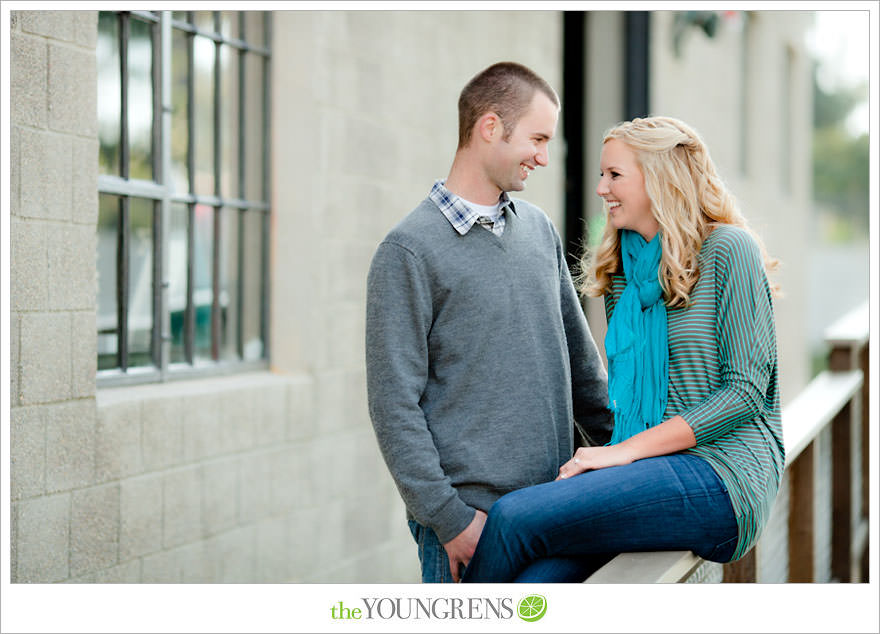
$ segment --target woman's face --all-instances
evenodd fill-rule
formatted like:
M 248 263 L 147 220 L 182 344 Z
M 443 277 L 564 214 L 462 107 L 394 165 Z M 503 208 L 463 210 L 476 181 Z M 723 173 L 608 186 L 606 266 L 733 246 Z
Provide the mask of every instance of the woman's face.
M 651 202 L 646 191 L 642 172 L 637 162 L 635 152 L 621 140 L 611 139 L 603 145 L 600 162 L 600 179 L 595 193 L 605 200 L 609 215 L 609 220 L 615 228 L 637 231 L 646 241 L 652 240 L 659 229 L 659 225 L 651 212 Z

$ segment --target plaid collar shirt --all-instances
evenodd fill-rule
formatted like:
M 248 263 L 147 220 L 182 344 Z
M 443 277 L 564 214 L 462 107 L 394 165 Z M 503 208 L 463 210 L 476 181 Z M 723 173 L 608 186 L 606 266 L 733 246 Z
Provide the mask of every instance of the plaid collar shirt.
M 505 213 L 508 208 L 515 213 L 515 209 L 513 203 L 506 192 L 502 192 L 500 198 L 500 216 L 493 222 L 484 216 L 480 215 L 466 204 L 463 199 L 449 191 L 445 186 L 445 180 L 437 180 L 432 187 L 429 197 L 439 208 L 455 229 L 461 235 L 465 235 L 473 225 L 478 223 L 484 226 L 497 236 L 502 236 L 506 223 Z

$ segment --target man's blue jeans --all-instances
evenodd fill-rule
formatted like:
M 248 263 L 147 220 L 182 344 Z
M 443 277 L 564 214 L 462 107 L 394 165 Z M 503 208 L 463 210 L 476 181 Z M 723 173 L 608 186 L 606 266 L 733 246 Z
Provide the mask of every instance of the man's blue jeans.
M 413 520 L 408 520 L 409 527 L 418 546 L 418 553 L 421 566 L 423 583 L 453 583 L 447 552 L 439 540 L 434 530 L 424 526 Z
M 566 582 L 581 581 L 617 553 L 660 550 L 691 550 L 699 556 L 712 561 L 725 562 L 733 555 L 738 539 L 737 523 L 726 487 L 710 465 L 700 457 L 688 454 L 673 454 L 636 461 L 627 465 L 586 472 L 568 479 L 536 485 L 507 494 L 493 505 L 477 548 L 463 578 L 464 582 Z

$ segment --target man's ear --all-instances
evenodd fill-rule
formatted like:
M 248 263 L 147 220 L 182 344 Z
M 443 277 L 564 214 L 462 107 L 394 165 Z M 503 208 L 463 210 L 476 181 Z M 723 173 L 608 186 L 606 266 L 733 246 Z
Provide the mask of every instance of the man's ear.
M 487 141 L 491 141 L 496 137 L 500 138 L 503 133 L 503 123 L 497 113 L 490 111 L 480 117 L 476 125 L 478 133 L 483 140 Z

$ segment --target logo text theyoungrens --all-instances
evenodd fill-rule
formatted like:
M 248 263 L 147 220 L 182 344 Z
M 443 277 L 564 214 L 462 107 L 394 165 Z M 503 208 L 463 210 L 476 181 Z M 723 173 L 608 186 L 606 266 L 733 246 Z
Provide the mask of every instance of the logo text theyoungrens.
M 420 598 L 362 597 L 363 608 L 346 605 L 341 601 L 331 607 L 331 618 L 339 620 L 407 619 L 434 619 L 438 620 L 457 619 L 463 620 L 500 619 L 506 620 L 512 618 L 514 614 L 512 601 L 509 597 L 497 598 L 460 598 L 456 597 Z

